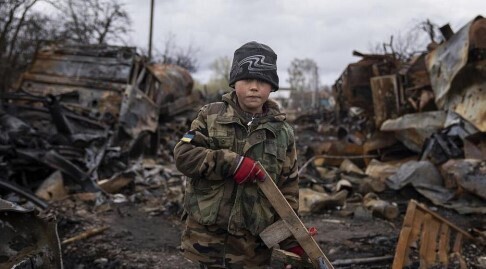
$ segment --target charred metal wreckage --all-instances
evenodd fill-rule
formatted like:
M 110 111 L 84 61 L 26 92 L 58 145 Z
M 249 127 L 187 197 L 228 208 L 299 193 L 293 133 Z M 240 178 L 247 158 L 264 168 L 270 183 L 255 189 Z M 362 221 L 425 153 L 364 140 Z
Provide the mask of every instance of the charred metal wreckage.
M 33 209 L 27 209 L 5 200 L 0 199 L 0 238 L 2 239 L 0 243 L 0 264 L 2 268 L 13 268 L 17 269 L 26 268 L 62 268 L 62 258 L 60 244 L 57 232 L 57 225 L 55 219 L 51 218 L 40 218 Z
M 300 168 L 301 184 L 306 184 L 306 188 L 301 188 L 300 206 L 302 214 L 325 212 L 330 209 L 339 210 L 344 214 L 360 218 L 373 216 L 388 220 L 398 218 L 404 207 L 386 201 L 386 190 L 401 191 L 408 185 L 435 205 L 454 210 L 459 213 L 484 215 L 486 211 L 486 139 L 485 113 L 486 103 L 486 19 L 479 15 L 454 34 L 447 25 L 441 28 L 444 38 L 441 44 L 431 43 L 426 51 L 406 61 L 400 60 L 394 53 L 374 54 L 352 53 L 363 59 L 347 66 L 332 88 L 335 103 L 334 118 L 330 119 L 325 114 L 314 129 L 324 135 L 320 139 L 304 137 L 308 145 L 301 145 L 308 160 Z M 407 213 L 393 262 L 393 268 L 438 268 L 436 266 L 458 266 L 452 268 L 471 268 L 478 265 L 483 256 L 466 260 L 461 252 L 464 242 L 479 244 L 477 238 L 484 244 L 484 236 L 475 237 L 426 209 L 424 205 L 412 202 L 413 213 Z M 310 128 L 298 121 L 295 128 Z M 457 232 L 453 237 L 449 231 Z M 478 230 L 485 230 L 484 224 Z
M 192 108 L 188 104 L 198 101 L 197 94 L 192 93 L 193 82 L 189 72 L 177 66 L 150 64 L 130 47 L 96 46 L 77 46 L 61 47 L 52 46 L 40 49 L 28 70 L 23 74 L 14 88 L 3 96 L 3 108 L 0 115 L 2 134 L 3 170 L 7 180 L 20 182 L 22 178 L 31 178 L 30 170 L 37 176 L 47 176 L 55 170 L 61 171 L 64 178 L 73 184 L 68 186 L 74 189 L 89 191 L 100 190 L 95 181 L 111 176 L 114 170 L 123 168 L 127 158 L 135 158 L 143 154 L 156 154 L 159 149 L 159 122 Z
M 100 46 L 62 46 L 50 45 L 39 50 L 28 69 L 11 89 L 2 96 L 0 114 L 0 194 L 14 193 L 27 199 L 39 208 L 47 208 L 47 201 L 60 192 L 47 189 L 42 193 L 32 194 L 46 178 L 61 181 L 63 193 L 82 192 L 104 192 L 99 182 L 131 168 L 132 162 L 143 155 L 156 156 L 161 150 L 161 130 L 166 132 L 174 127 L 162 126 L 167 122 L 184 113 L 193 113 L 201 99 L 198 93 L 193 91 L 193 79 L 186 69 L 173 65 L 162 65 L 150 63 L 132 47 Z M 16 260 L 16 254 L 24 253 L 19 249 L 12 253 L 15 237 L 11 229 L 31 229 L 35 224 L 24 225 L 14 219 L 34 218 L 23 211 L 2 208 L 1 217 L 0 264 L 9 266 L 21 262 Z M 62 266 L 59 259 L 55 263 L 43 261 L 35 254 L 31 259 L 31 267 L 11 267 L 16 268 L 58 268 Z M 40 253 L 53 247 L 30 244 L 29 250 Z M 52 233 L 32 233 L 31 239 L 43 234 L 50 240 L 59 239 Z M 56 255 L 44 256 L 44 260 L 60 258 L 59 247 Z M 40 226 L 35 229 L 48 229 Z

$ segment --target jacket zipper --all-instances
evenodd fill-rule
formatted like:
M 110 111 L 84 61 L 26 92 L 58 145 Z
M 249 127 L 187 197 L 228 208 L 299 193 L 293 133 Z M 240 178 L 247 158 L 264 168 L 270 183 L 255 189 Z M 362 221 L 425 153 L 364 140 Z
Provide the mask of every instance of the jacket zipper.
M 251 129 L 253 122 L 255 118 L 254 114 L 251 119 L 247 124 L 247 129 L 246 127 L 248 135 L 251 133 Z

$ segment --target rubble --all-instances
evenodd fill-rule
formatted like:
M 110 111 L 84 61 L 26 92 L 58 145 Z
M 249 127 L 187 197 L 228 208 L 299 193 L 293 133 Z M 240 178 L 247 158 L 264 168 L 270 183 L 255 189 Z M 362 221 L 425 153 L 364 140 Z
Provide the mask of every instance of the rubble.
M 57 230 L 57 224 L 55 219 L 51 218 L 39 217 L 35 210 L 25 208 L 0 198 L 0 239 L 0 268 L 62 268 L 62 261 L 61 250 Z
M 479 16 L 465 26 L 456 34 L 452 33 L 442 44 L 428 47 L 428 51 L 401 63 L 393 54 L 374 55 L 354 52 L 361 60 L 348 66 L 333 86 L 333 94 L 336 101 L 334 121 L 328 121 L 329 127 L 323 126 L 322 121 L 314 130 L 329 130 L 322 139 L 306 139 L 310 147 L 301 153 L 305 160 L 300 170 L 303 179 L 300 199 L 302 214 L 333 214 L 368 221 L 377 217 L 393 221 L 403 213 L 403 203 L 394 204 L 389 192 L 406 193 L 411 197 L 425 198 L 434 205 L 453 210 L 470 218 L 484 214 L 486 198 L 483 194 L 486 181 L 484 170 L 486 154 L 484 143 L 484 113 L 481 109 L 484 95 L 481 91 L 484 87 L 483 60 L 484 40 L 479 33 L 483 32 L 485 20 Z M 351 188 L 346 189 L 347 195 L 336 204 L 332 197 L 340 195 L 336 188 L 343 179 L 351 183 Z M 463 261 L 462 267 L 481 262 Z M 311 127 L 306 124 L 306 136 Z M 333 130 L 332 125 L 337 123 L 339 127 Z M 454 259 L 461 260 L 463 253 Z M 430 263 L 422 268 L 430 268 Z
M 409 149 L 415 152 L 420 153 L 426 140 L 434 133 L 443 128 L 447 113 L 443 111 L 432 111 L 426 112 L 407 114 L 398 118 L 386 120 L 381 126 L 380 130 L 386 132 L 393 132 L 394 136 L 400 141 Z
M 200 95 L 192 91 L 193 80 L 187 71 L 177 66 L 151 64 L 135 52 L 135 48 L 129 47 L 101 46 L 66 46 L 60 47 L 53 45 L 39 49 L 30 68 L 23 74 L 12 90 L 3 96 L 3 108 L 0 113 L 2 128 L 1 151 L 5 153 L 2 168 L 7 176 L 6 180 L 22 185 L 28 189 L 36 189 L 41 182 L 56 171 L 60 172 L 68 192 L 76 192 L 83 191 L 94 192 L 102 191 L 98 181 L 105 180 L 130 169 L 130 161 L 145 154 L 154 156 L 167 149 L 160 148 L 160 141 L 166 118 L 196 111 L 192 105 L 200 101 Z M 45 193 L 42 198 L 54 198 Z M 28 182 L 19 180 L 23 178 L 29 178 Z

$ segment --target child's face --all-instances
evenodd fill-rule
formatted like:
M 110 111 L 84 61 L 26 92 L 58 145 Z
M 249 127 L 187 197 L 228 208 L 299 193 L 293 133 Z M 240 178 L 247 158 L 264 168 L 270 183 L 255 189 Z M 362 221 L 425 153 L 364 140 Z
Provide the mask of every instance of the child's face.
M 241 108 L 245 111 L 251 113 L 262 113 L 263 104 L 267 101 L 272 88 L 271 84 L 261 80 L 253 79 L 248 79 L 246 80 L 240 80 L 235 83 L 235 88 L 236 94 L 238 98 L 238 102 Z

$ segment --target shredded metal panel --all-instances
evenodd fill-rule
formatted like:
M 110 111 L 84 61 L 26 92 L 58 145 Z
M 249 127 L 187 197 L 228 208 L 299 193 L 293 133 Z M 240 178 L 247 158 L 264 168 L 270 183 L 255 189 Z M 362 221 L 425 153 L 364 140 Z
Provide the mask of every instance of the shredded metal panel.
M 440 109 L 448 109 L 456 112 L 474 124 L 482 131 L 486 131 L 486 97 L 485 91 L 486 85 L 486 63 L 483 56 L 486 52 L 486 42 L 483 35 L 486 31 L 486 19 L 480 16 L 478 16 L 466 25 L 446 42 L 442 44 L 433 51 L 428 54 L 426 58 L 426 65 L 430 75 L 431 83 L 435 96 L 436 103 Z

